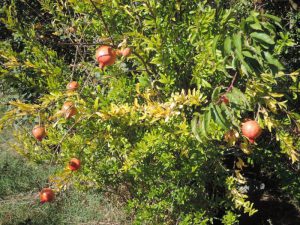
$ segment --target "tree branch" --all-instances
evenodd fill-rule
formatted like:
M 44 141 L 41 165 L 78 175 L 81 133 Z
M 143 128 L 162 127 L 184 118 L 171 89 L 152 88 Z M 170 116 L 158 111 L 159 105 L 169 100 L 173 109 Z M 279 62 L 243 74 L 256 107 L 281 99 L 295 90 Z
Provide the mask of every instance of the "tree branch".
M 110 32 L 107 24 L 103 16 L 101 9 L 98 8 L 93 1 L 94 0 L 90 0 L 90 1 L 100 17 L 100 18 L 102 21 L 106 31 L 108 34 L 113 44 L 113 46 L 114 44 L 115 46 L 114 41 Z

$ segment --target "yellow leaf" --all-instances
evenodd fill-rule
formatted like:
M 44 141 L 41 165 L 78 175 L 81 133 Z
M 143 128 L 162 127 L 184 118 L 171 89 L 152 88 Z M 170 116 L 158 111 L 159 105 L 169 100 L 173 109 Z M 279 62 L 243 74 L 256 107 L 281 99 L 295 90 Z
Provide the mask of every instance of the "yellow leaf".
M 235 173 L 237 181 L 242 184 L 245 184 L 246 182 L 245 178 L 242 176 L 239 170 L 235 170 Z
M 140 83 L 137 83 L 136 86 L 136 91 L 139 95 L 140 93 Z
M 246 166 L 244 162 L 239 156 L 238 158 L 238 162 L 236 162 L 236 164 L 237 168 L 238 168 L 242 170 L 244 168 L 242 167 L 247 167 L 247 164 Z
M 279 97 L 277 98 L 282 97 L 284 96 L 284 94 L 276 93 L 269 93 L 271 96 L 276 98 Z
M 253 152 L 249 145 L 247 144 L 249 143 L 241 143 L 240 146 L 241 150 L 246 154 L 248 154 L 248 155 L 253 153 Z

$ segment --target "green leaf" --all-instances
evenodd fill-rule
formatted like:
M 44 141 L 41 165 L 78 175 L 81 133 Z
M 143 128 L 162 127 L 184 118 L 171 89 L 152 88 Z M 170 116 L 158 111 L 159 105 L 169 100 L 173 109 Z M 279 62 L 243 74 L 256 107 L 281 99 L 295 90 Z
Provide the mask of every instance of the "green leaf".
M 233 37 L 233 43 L 239 53 L 240 52 L 242 51 L 242 44 L 241 37 L 241 33 L 237 33 L 239 34 L 234 34 Z
M 211 99 L 213 102 L 214 102 L 218 101 L 222 87 L 219 86 L 215 88 L 212 94 Z
M 213 56 L 216 57 L 216 51 L 218 40 L 219 42 L 220 35 L 218 35 L 214 38 L 212 48 L 213 52 L 212 50 L 213 53 Z
M 203 115 L 205 116 L 200 117 L 201 123 L 201 133 L 202 133 L 204 137 L 208 139 L 207 133 L 208 123 L 210 123 L 205 120 L 209 119 L 210 121 L 210 118 L 205 118 L 208 116 L 208 112 Z
M 258 41 L 272 45 L 276 44 L 275 43 L 273 39 L 274 38 L 272 38 L 268 35 L 264 33 L 254 32 L 249 35 L 254 39 Z
M 207 129 L 208 130 L 211 118 L 211 107 L 209 107 L 208 110 L 204 115 L 204 129 L 205 133 L 207 133 Z
M 279 22 L 280 24 L 281 20 L 279 17 L 273 15 L 267 14 L 263 14 L 263 16 L 273 20 L 274 21 Z
M 280 61 L 275 58 L 268 52 L 264 52 L 264 55 L 269 64 L 276 66 L 279 70 L 283 70 L 284 68 L 282 64 L 281 65 Z
M 253 23 L 255 24 L 250 24 L 250 27 L 255 30 L 259 30 L 262 31 L 262 28 L 260 24 L 258 23 Z
M 256 59 L 252 54 L 250 51 L 245 50 L 241 52 L 243 53 L 242 54 L 247 57 L 249 58 Z
M 241 52 L 237 51 L 235 51 L 236 55 L 238 59 L 246 69 L 247 70 L 244 72 L 248 72 L 252 73 L 253 71 L 249 65 L 248 65 L 244 59 L 244 58 Z
M 219 105 L 217 105 L 211 104 L 211 108 L 214 115 L 214 119 L 217 124 L 220 125 L 223 129 L 227 129 L 228 127 L 228 125 L 226 123 L 226 119 L 223 117 L 221 109 Z
M 229 102 L 238 106 L 240 107 L 238 108 L 249 109 L 250 107 L 250 105 L 246 97 L 243 92 L 242 92 L 237 88 L 233 87 L 231 91 L 226 94 L 226 96 L 229 100 Z
M 226 54 L 230 54 L 231 52 L 231 40 L 230 36 L 227 36 L 224 42 L 224 50 Z
M 94 109 L 97 110 L 98 110 L 99 104 L 99 97 L 97 97 L 94 102 Z
M 203 142 L 202 141 L 197 130 L 198 130 L 199 122 L 198 123 L 199 119 L 199 114 L 197 113 L 198 114 L 194 114 L 194 116 L 191 122 L 191 129 L 196 138 L 199 142 Z

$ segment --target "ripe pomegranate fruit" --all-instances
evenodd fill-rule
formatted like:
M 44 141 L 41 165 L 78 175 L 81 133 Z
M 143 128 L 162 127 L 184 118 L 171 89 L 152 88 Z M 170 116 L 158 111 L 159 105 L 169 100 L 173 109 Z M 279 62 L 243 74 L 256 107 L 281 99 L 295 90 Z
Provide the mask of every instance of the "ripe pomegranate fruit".
M 46 135 L 45 127 L 38 125 L 37 125 L 33 128 L 32 132 L 33 136 L 39 141 L 43 141 L 42 140 Z
M 70 102 L 68 101 L 64 103 L 62 109 L 63 113 L 65 114 L 65 118 L 68 119 L 75 115 L 76 115 L 77 111 L 76 107 L 74 106 L 73 102 Z
M 74 91 L 78 89 L 79 87 L 79 83 L 76 81 L 71 81 L 71 82 L 67 84 L 66 88 L 68 89 L 66 90 L 73 91 Z
M 81 164 L 79 159 L 75 158 L 72 158 L 70 161 L 68 166 L 71 171 L 75 171 L 79 169 L 80 168 L 80 164 Z
M 54 200 L 55 198 L 55 194 L 52 189 L 48 188 L 43 188 L 40 193 L 40 201 L 41 203 L 50 202 Z
M 123 57 L 128 57 L 131 53 L 131 49 L 130 48 L 126 48 L 122 50 L 121 51 L 121 55 L 122 53 Z
M 95 54 L 96 59 L 99 63 L 99 67 L 102 69 L 106 66 L 108 66 L 114 64 L 116 59 L 116 53 L 113 49 L 112 47 L 104 45 L 105 46 L 100 46 L 96 51 L 96 56 Z
M 242 134 L 249 139 L 250 143 L 254 143 L 255 139 L 261 135 L 262 130 L 258 123 L 254 120 L 248 120 L 242 124 Z

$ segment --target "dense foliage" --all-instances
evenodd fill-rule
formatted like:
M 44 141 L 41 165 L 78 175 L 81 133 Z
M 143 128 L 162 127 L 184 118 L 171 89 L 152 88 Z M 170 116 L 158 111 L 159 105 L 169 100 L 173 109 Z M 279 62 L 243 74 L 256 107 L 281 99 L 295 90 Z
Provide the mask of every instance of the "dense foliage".
M 208 224 L 220 222 L 224 224 L 237 224 L 241 214 L 254 215 L 257 211 L 247 196 L 254 193 L 260 195 L 277 191 L 288 200 L 299 206 L 300 192 L 298 163 L 300 142 L 299 135 L 300 127 L 298 58 L 292 59 L 292 65 L 287 61 L 297 46 L 297 33 L 289 33 L 280 18 L 262 10 L 247 9 L 246 17 L 239 11 L 242 5 L 232 6 L 226 1 L 169 0 L 165 1 L 143 0 L 132 1 L 118 0 L 77 0 L 59 1 L 38 0 L 34 1 L 8 1 L 3 3 L 1 23 L 5 24 L 6 37 L 2 39 L 0 49 L 0 73 L 4 88 L 18 90 L 22 100 L 9 101 L 10 108 L 0 121 L 2 127 L 12 125 L 20 142 L 15 148 L 21 154 L 35 162 L 59 165 L 61 170 L 51 176 L 49 185 L 57 191 L 58 195 L 71 185 L 81 188 L 93 188 L 120 196 L 120 200 L 126 203 L 135 224 Z M 116 49 L 131 47 L 132 55 L 119 58 L 114 65 L 100 69 L 94 60 L 95 50 L 101 45 L 109 45 Z M 249 119 L 256 120 L 263 129 L 261 136 L 252 144 L 241 132 L 241 123 Z M 46 127 L 47 136 L 41 143 L 36 141 L 27 127 L 34 127 L 37 123 Z M 61 108 L 65 101 L 73 102 L 78 112 L 73 119 L 64 117 Z M 65 168 L 69 160 L 74 157 L 80 158 L 83 167 L 72 173 Z M 76 91 L 66 91 L 66 85 L 73 80 L 77 80 L 81 87 Z M 298 29 L 289 24 L 292 32 Z

